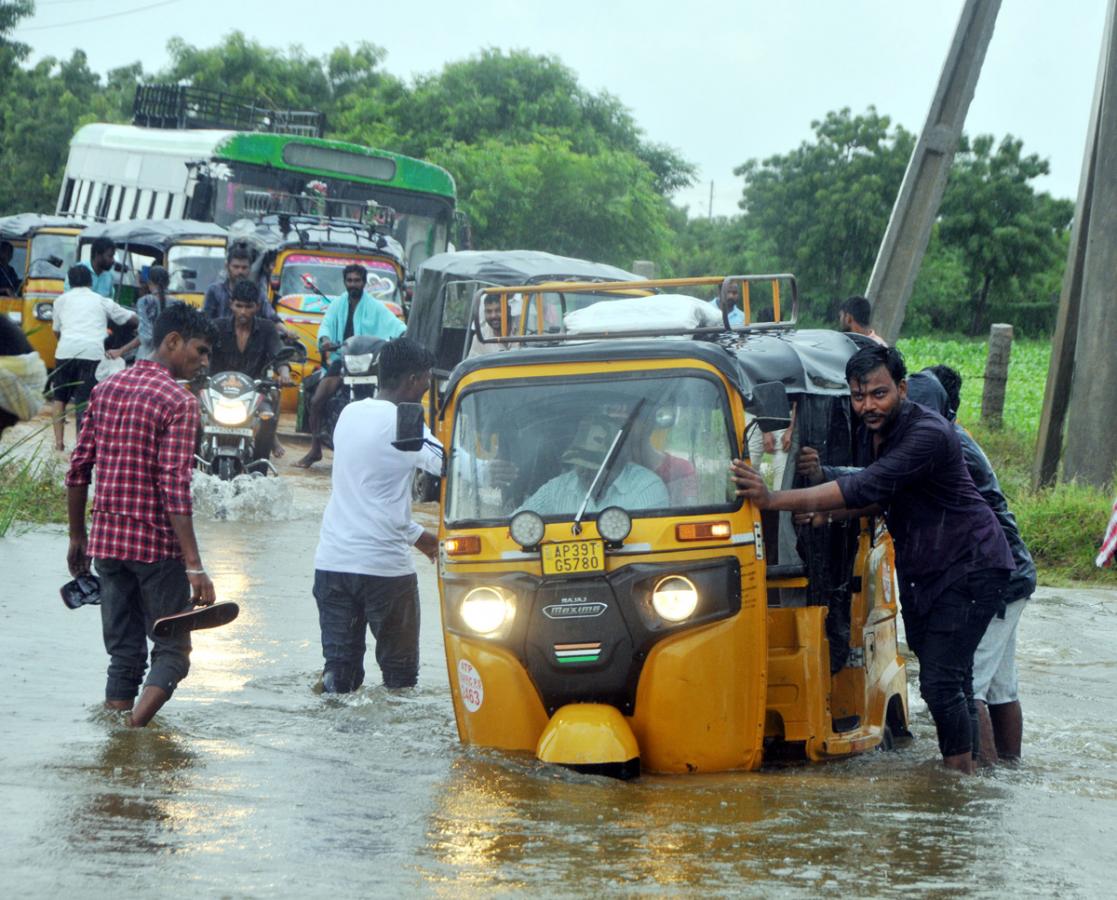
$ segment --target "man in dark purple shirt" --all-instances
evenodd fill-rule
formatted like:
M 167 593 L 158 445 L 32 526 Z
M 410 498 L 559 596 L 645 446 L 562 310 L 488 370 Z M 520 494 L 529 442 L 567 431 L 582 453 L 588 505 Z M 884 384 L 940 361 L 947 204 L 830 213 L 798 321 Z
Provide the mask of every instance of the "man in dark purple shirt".
M 884 346 L 863 348 L 846 363 L 853 410 L 860 419 L 858 460 L 865 468 L 818 486 L 770 493 L 761 477 L 746 463 L 735 459 L 731 468 L 740 494 L 761 508 L 851 516 L 883 513 L 895 545 L 907 642 L 920 660 L 920 687 L 936 725 L 945 765 L 972 773 L 977 742 L 977 721 L 972 689 L 973 655 L 988 623 L 1001 606 L 1001 594 L 1015 563 L 995 515 L 973 485 L 954 428 L 941 416 L 906 400 L 906 370 L 900 352 Z

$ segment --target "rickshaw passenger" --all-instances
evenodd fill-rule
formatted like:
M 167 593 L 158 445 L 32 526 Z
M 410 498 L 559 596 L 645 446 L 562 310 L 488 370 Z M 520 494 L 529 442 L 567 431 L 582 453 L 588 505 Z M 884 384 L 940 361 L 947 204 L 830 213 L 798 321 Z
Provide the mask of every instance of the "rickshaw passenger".
M 607 417 L 590 417 L 581 422 L 571 444 L 561 457 L 562 464 L 570 468 L 544 483 L 520 506 L 543 515 L 574 514 L 581 504 L 616 435 L 616 430 Z M 668 491 L 661 477 L 646 467 L 629 461 L 616 460 L 612 473 L 597 498 L 588 504 L 587 511 L 594 512 L 612 506 L 619 506 L 627 510 L 667 508 L 670 504 Z
M 484 300 L 483 309 L 484 320 L 481 324 L 481 338 L 488 339 L 502 336 L 501 298 L 496 295 L 487 295 Z M 510 345 L 505 344 L 485 343 L 475 334 L 467 358 L 485 355 L 510 349 Z

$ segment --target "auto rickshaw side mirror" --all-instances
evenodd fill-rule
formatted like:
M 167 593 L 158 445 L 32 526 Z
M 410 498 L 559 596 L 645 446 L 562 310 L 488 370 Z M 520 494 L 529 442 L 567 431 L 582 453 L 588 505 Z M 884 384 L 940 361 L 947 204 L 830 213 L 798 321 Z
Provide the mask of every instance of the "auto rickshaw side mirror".
M 762 432 L 769 433 L 789 427 L 791 420 L 791 410 L 785 386 L 782 382 L 767 382 L 754 385 L 751 402 L 746 403 L 746 408 Z
M 424 442 L 424 413 L 422 405 L 418 403 L 398 403 L 397 408 L 396 438 L 391 445 L 402 452 L 416 452 L 422 449 Z

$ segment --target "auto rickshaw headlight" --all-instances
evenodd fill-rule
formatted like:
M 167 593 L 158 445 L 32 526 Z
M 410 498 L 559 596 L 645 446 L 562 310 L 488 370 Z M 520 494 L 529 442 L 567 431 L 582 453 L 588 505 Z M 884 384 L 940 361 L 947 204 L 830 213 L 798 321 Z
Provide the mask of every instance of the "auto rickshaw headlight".
M 510 523 L 509 529 L 512 539 L 523 548 L 536 547 L 543 538 L 545 531 L 545 525 L 542 518 L 532 510 L 525 510 L 515 514 Z
M 653 607 L 662 618 L 670 622 L 681 622 L 693 614 L 698 604 L 698 592 L 692 581 L 686 577 L 674 575 L 665 577 L 657 583 L 652 595 Z
M 511 598 L 498 588 L 483 586 L 474 588 L 468 592 L 462 601 L 460 609 L 461 618 L 469 628 L 481 635 L 488 635 L 497 631 L 511 619 L 516 609 Z
M 605 508 L 597 517 L 597 526 L 600 536 L 609 543 L 619 544 L 627 537 L 631 530 L 632 521 L 630 515 L 623 509 L 616 506 Z
M 46 302 L 35 303 L 34 310 L 35 318 L 40 321 L 53 321 L 53 308 L 52 303 Z

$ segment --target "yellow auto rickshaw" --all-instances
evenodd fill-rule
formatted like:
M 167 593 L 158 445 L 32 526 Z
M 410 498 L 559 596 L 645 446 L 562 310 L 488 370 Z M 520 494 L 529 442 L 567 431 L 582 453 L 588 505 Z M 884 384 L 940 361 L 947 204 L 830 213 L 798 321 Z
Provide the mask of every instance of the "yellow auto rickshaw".
M 93 241 L 100 237 L 111 238 L 116 245 L 116 267 L 113 299 L 130 309 L 141 294 L 146 274 L 152 265 L 160 265 L 167 269 L 170 277 L 167 293 L 169 299 L 179 300 L 201 309 L 207 287 L 221 278 L 224 269 L 227 232 L 223 227 L 214 223 L 186 220 L 152 220 L 148 219 L 90 225 L 81 235 L 79 241 L 79 258 L 88 261 Z
M 18 299 L 0 298 L 0 306 L 9 317 L 20 322 L 31 344 L 49 368 L 53 366 L 57 341 L 51 326 L 53 301 L 63 290 L 67 270 L 77 259 L 78 236 L 89 223 L 63 217 L 34 214 L 21 214 L 0 220 L 0 238 L 23 247 L 23 280 Z
M 850 464 L 853 432 L 843 363 L 858 347 L 843 333 L 795 328 L 796 288 L 791 276 L 735 276 L 610 284 L 563 284 L 564 296 L 614 291 L 619 299 L 547 309 L 548 285 L 491 288 L 477 292 L 475 318 L 486 294 L 502 297 L 503 336 L 486 339 L 506 349 L 464 361 L 450 374 L 434 426 L 447 454 L 439 510 L 441 616 L 452 697 L 460 740 L 468 744 L 534 754 L 542 761 L 614 775 L 752 770 L 775 758 L 833 759 L 876 748 L 909 734 L 906 674 L 896 637 L 897 592 L 891 541 L 880 520 L 837 522 L 815 529 L 797 526 L 787 514 L 760 511 L 738 498 L 727 474 L 730 459 L 747 456 L 747 429 L 787 427 L 796 403 L 791 454 L 808 445 L 817 448 L 825 464 Z M 733 288 L 742 295 L 743 325 L 729 325 L 730 310 L 665 291 Z M 409 447 L 421 411 L 400 407 L 400 447 Z M 519 294 L 519 321 L 513 329 L 508 301 Z M 752 321 L 763 305 L 772 321 Z M 789 464 L 784 485 L 796 477 Z
M 257 237 L 263 236 L 268 245 L 271 300 L 284 324 L 299 339 L 306 351 L 306 362 L 292 368 L 298 382 L 315 371 L 322 363 L 318 346 L 318 330 L 329 304 L 335 299 L 347 296 L 343 275 L 345 267 L 351 264 L 361 264 L 368 272 L 366 290 L 403 321 L 402 286 L 404 281 L 403 250 L 397 241 L 363 222 L 316 216 L 264 216 L 253 234 Z M 282 406 L 285 411 L 293 411 L 298 403 L 296 387 L 283 391 Z

